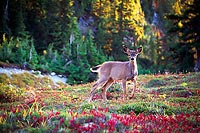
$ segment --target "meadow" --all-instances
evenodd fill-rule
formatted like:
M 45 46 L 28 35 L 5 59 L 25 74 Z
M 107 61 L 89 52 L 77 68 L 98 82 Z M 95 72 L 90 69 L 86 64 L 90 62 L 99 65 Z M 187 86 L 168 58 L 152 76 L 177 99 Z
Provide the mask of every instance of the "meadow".
M 128 133 L 147 132 L 194 132 L 200 132 L 200 73 L 172 74 L 163 74 L 139 75 L 137 89 L 133 98 L 125 101 L 122 99 L 123 94 L 120 83 L 113 84 L 109 89 L 107 93 L 108 101 L 103 101 L 101 95 L 101 90 L 98 90 L 93 98 L 92 102 L 88 103 L 87 99 L 93 83 L 74 85 L 73 86 L 61 83 L 54 84 L 48 77 L 39 77 L 36 75 L 28 73 L 24 73 L 20 74 L 14 74 L 8 75 L 4 74 L 0 74 L 0 132 L 80 132 L 91 133 L 124 132 Z M 130 91 L 133 85 L 129 82 L 127 86 Z

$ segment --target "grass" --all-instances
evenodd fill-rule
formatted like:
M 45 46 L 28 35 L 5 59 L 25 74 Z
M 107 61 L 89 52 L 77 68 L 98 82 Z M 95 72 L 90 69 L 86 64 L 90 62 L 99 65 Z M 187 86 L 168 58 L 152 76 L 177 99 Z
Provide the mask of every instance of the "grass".
M 155 131 L 151 127 L 153 124 L 156 127 L 149 117 L 157 116 L 157 119 L 164 118 L 168 121 L 182 119 L 188 122 L 187 125 L 193 128 L 182 129 L 187 132 L 193 129 L 196 131 L 199 127 L 199 122 L 200 102 L 199 98 L 200 92 L 200 73 L 175 74 L 161 75 L 162 74 L 154 75 L 140 75 L 138 78 L 138 86 L 136 92 L 135 97 L 129 100 L 123 101 L 122 96 L 121 84 L 115 84 L 111 86 L 107 93 L 108 101 L 103 101 L 100 95 L 101 91 L 99 90 L 96 92 L 94 100 L 90 103 L 86 102 L 93 83 L 83 84 L 71 86 L 62 84 L 58 85 L 54 85 L 52 81 L 46 77 L 38 77 L 29 73 L 24 73 L 22 74 L 16 74 L 9 76 L 5 74 L 0 74 L 0 82 L 1 87 L 0 96 L 2 100 L 0 100 L 0 131 L 7 132 L 19 131 L 42 132 L 51 131 L 68 132 L 75 131 L 73 132 L 85 131 L 86 129 L 91 132 L 94 131 L 106 132 L 113 131 L 117 132 L 134 130 L 144 132 L 147 130 L 149 132 L 153 132 Z M 117 119 L 123 116 L 130 117 L 129 119 L 136 118 L 126 125 L 124 125 L 122 121 Z M 131 122 L 135 123 L 137 117 L 144 117 L 144 123 L 139 122 L 136 126 Z M 131 90 L 132 84 L 128 83 L 128 89 Z M 159 121 L 159 124 L 165 127 L 163 121 Z M 143 125 L 145 123 L 149 123 L 151 126 Z M 97 125 L 103 122 L 102 127 Z M 109 129 L 112 125 L 114 129 Z M 166 131 L 170 131 L 170 129 L 166 129 Z M 91 127 L 90 129 L 91 124 L 95 124 Z M 182 128 L 181 124 L 178 125 Z M 118 116 L 112 116 L 114 115 L 120 115 Z M 157 129 L 156 132 L 160 132 Z M 173 123 L 171 123 L 173 128 Z

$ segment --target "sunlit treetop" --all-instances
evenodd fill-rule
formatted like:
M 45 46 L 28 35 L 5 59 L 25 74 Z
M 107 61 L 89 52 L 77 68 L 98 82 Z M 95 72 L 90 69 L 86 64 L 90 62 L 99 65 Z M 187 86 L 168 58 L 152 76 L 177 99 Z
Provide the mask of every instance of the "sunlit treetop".
M 178 0 L 174 3 L 173 8 L 173 9 L 176 15 L 180 15 L 184 12 L 183 11 L 187 9 L 187 5 L 191 5 L 194 1 L 195 0 Z
M 138 40 L 142 38 L 144 34 L 144 31 L 143 26 L 144 26 L 146 21 L 145 20 L 144 14 L 141 7 L 140 2 L 140 0 L 134 0 L 136 1 L 128 0 L 124 1 L 120 0 L 111 1 L 103 0 L 97 0 L 93 2 L 93 12 L 96 17 L 103 18 L 108 20 L 106 24 L 105 23 L 105 27 L 113 27 L 112 32 L 118 33 L 120 29 L 121 30 L 126 30 L 133 33 L 131 34 Z
M 198 25 L 197 27 L 196 24 L 197 24 L 199 19 L 198 18 L 199 15 L 198 10 L 198 1 L 190 0 L 177 0 L 174 5 L 173 7 L 175 14 L 177 18 L 176 20 L 175 18 L 177 24 L 180 29 L 179 32 L 181 33 L 177 34 L 182 38 L 185 38 L 181 41 L 187 43 L 192 43 L 196 41 L 199 35 Z M 189 29 L 191 30 L 188 30 Z

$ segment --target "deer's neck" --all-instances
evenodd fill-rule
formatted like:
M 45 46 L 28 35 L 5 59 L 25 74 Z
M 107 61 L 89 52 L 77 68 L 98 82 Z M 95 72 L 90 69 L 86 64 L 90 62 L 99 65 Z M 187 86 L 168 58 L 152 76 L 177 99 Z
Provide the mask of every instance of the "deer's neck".
M 130 80 L 134 78 L 134 77 L 138 75 L 137 64 L 136 60 L 132 61 L 130 61 L 129 64 L 129 71 L 130 69 L 129 73 L 128 80 Z

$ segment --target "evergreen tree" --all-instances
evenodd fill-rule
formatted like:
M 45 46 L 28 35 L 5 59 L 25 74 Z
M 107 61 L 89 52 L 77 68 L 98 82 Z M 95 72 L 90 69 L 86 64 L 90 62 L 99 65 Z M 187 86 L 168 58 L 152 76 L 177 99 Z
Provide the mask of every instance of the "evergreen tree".
M 9 26 L 11 30 L 11 35 L 8 36 L 13 36 L 17 37 L 18 36 L 19 38 L 20 34 L 24 34 L 25 30 L 26 27 L 24 22 L 25 20 L 25 8 L 26 0 L 21 0 L 17 1 L 9 1 L 8 4 L 8 8 Z
M 39 61 L 38 59 L 38 55 L 35 48 L 34 43 L 33 37 L 30 41 L 31 41 L 30 44 L 31 42 L 30 46 L 31 44 L 30 48 L 29 57 L 29 62 L 28 60 L 29 66 L 30 68 L 36 70 L 34 69 L 38 69 L 38 65 Z
M 1 17 L 0 22 L 0 26 L 1 24 L 0 29 L 0 37 L 1 37 L 6 34 L 6 35 L 10 35 L 10 30 L 8 22 L 9 21 L 8 14 L 8 4 L 9 0 L 2 0 L 0 4 L 0 19 Z M 1 38 L 0 41 L 1 44 L 3 42 L 3 38 Z
M 99 32 L 97 40 L 99 38 L 105 39 L 104 43 L 101 39 L 101 44 L 107 53 L 111 52 L 110 53 L 114 58 L 119 59 L 119 55 L 123 54 L 122 53 L 122 52 L 118 50 L 121 49 L 122 44 L 132 42 L 130 45 L 132 45 L 132 43 L 136 42 L 142 38 L 144 34 L 143 25 L 144 27 L 145 22 L 144 15 L 141 8 L 140 2 L 139 0 L 133 1 L 115 0 L 117 1 L 96 0 L 93 4 L 93 11 L 94 15 L 97 19 L 97 21 L 99 25 L 98 28 L 103 29 L 104 29 L 105 33 L 104 33 L 100 30 L 105 36 L 106 33 L 106 37 L 103 37 Z M 98 40 L 97 42 L 96 40 L 97 44 L 99 44 Z M 99 19 L 100 21 L 99 23 L 98 21 Z
M 195 48 L 197 53 L 196 64 L 196 69 L 199 70 L 200 65 L 198 65 L 200 61 L 200 34 L 200 30 L 198 24 L 200 21 L 200 13 L 199 9 L 200 5 L 200 1 L 198 0 L 189 0 L 182 2 L 184 1 L 179 0 L 174 4 L 175 13 L 171 15 L 166 16 L 173 21 L 174 25 L 174 27 L 168 32 L 177 34 L 178 36 L 178 43 L 175 45 L 169 46 L 171 51 L 172 51 L 172 56 L 174 56 L 177 62 L 174 62 L 180 65 L 177 65 L 180 70 L 192 70 L 194 66 L 194 49 L 192 48 Z
M 27 13 L 27 17 L 26 22 L 27 28 L 34 37 L 35 41 L 36 49 L 41 55 L 42 51 L 47 49 L 49 44 L 53 44 L 60 54 L 60 51 L 61 53 L 63 47 L 67 42 L 70 36 L 70 33 L 68 33 L 68 25 L 70 22 L 71 17 L 73 14 L 73 0 L 62 0 L 58 1 L 54 0 L 50 0 L 50 1 L 46 0 L 42 1 L 38 0 L 35 1 L 33 0 L 27 2 L 27 8 L 26 6 Z

